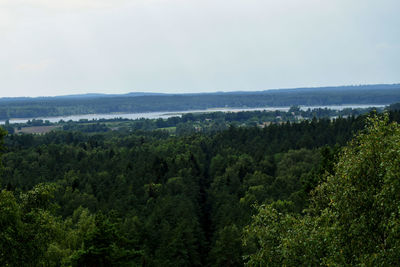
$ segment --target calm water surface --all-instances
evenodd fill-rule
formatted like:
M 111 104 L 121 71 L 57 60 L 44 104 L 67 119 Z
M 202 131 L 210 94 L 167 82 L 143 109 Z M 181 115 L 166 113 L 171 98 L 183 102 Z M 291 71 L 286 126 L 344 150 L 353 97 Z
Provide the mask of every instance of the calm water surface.
M 171 117 L 180 116 L 184 114 L 190 113 L 219 112 L 229 112 L 252 111 L 277 111 L 275 110 L 284 111 L 288 111 L 290 107 L 264 107 L 262 108 L 217 108 L 201 110 L 176 111 L 172 112 L 158 112 L 136 113 L 129 113 L 107 114 L 95 114 L 77 115 L 54 117 L 39 117 L 35 118 L 13 119 L 9 119 L 10 123 L 25 123 L 29 120 L 36 119 L 47 120 L 53 123 L 61 120 L 66 121 L 72 120 L 73 121 L 78 121 L 82 119 L 92 120 L 105 119 L 114 119 L 118 118 L 129 119 L 139 119 L 143 118 L 148 119 L 156 119 L 161 118 L 166 119 Z M 301 109 L 304 110 L 318 108 L 328 108 L 334 110 L 342 110 L 348 108 L 354 108 L 352 109 L 361 108 L 375 107 L 380 108 L 385 107 L 385 105 L 336 105 L 332 106 L 301 106 Z M 4 124 L 4 121 L 1 121 L 0 124 Z

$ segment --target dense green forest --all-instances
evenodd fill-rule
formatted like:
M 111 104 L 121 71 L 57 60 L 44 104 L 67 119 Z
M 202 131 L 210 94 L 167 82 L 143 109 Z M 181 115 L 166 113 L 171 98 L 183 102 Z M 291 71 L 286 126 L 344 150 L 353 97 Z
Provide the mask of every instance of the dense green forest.
M 40 135 L 1 133 L 3 141 L 0 204 L 0 266 L 215 266 L 372 265 L 396 265 L 400 259 L 400 214 L 399 210 L 400 138 L 400 112 L 393 110 L 386 113 L 334 119 L 325 118 L 275 124 L 264 127 L 239 127 L 233 124 L 225 129 L 209 132 L 190 132 L 176 135 L 164 130 L 105 131 L 83 132 L 72 128 Z
M 247 107 L 287 106 L 300 105 L 310 106 L 327 105 L 360 104 L 388 104 L 400 101 L 400 85 L 374 85 L 316 88 L 307 88 L 272 90 L 253 92 L 213 93 L 195 94 L 164 95 L 160 94 L 140 95 L 135 94 L 119 95 L 93 95 L 54 97 L 24 98 L 0 98 L 0 121 L 12 118 L 32 118 L 54 116 L 61 116 L 81 114 L 135 112 L 168 111 L 177 111 L 226 107 L 236 107 L 240 108 Z

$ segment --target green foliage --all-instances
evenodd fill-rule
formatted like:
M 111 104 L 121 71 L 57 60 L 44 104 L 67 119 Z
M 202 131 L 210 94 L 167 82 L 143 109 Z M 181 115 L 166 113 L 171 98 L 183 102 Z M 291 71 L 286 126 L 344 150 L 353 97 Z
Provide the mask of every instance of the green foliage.
M 89 229 L 85 234 L 82 247 L 71 255 L 71 261 L 73 266 L 130 266 L 136 261 L 134 260 L 142 254 L 132 249 L 123 248 L 124 242 L 118 231 L 117 224 L 108 217 L 103 215 L 102 213 L 98 213 L 95 217 L 94 226 Z M 135 263 L 139 266 L 139 263 Z
M 334 174 L 328 174 L 326 181 L 317 186 L 313 193 L 312 204 L 306 215 L 302 216 L 292 214 L 285 212 L 281 213 L 271 205 L 260 207 L 257 215 L 253 217 L 252 223 L 246 227 L 243 243 L 249 248 L 246 258 L 248 266 L 264 265 L 268 266 L 295 265 L 351 265 L 374 266 L 392 266 L 398 264 L 400 252 L 400 223 L 400 198 L 398 193 L 400 189 L 400 126 L 396 123 L 389 123 L 387 114 L 380 116 L 372 116 L 368 121 L 367 129 L 361 133 L 341 151 L 338 163 L 334 166 Z
M 399 158 L 398 126 L 374 119 L 368 128 L 337 156 L 340 145 L 346 143 L 364 124 L 364 117 L 331 120 L 323 119 L 294 123 L 274 124 L 264 128 L 232 126 L 228 129 L 211 135 L 199 132 L 172 137 L 164 132 L 124 132 L 90 133 L 58 131 L 43 135 L 7 135 L 3 159 L 4 167 L 2 174 L 3 189 L 0 195 L 0 265 L 25 266 L 216 266 L 267 265 L 392 265 L 396 260 L 398 233 L 398 190 Z M 193 114 L 181 118 L 191 124 L 197 118 Z M 161 127 L 166 121 L 155 121 Z
M 213 266 L 239 266 L 243 265 L 242 257 L 241 236 L 241 232 L 239 228 L 234 224 L 224 227 L 216 233 L 216 240 L 217 240 L 215 244 L 210 252 L 211 262 L 213 262 Z
M 323 218 L 334 222 L 330 227 L 329 233 L 335 237 L 331 242 L 329 248 L 330 256 L 325 261 L 341 261 L 348 264 L 391 265 L 398 261 L 399 250 L 399 211 L 400 199 L 398 195 L 400 188 L 399 178 L 400 174 L 400 126 L 396 123 L 389 123 L 387 113 L 379 119 L 376 115 L 368 120 L 368 127 L 342 151 L 340 159 L 336 167 L 336 174 L 328 177 L 327 181 L 316 189 L 315 194 L 314 211 L 324 210 Z
M 3 189 L 0 194 L 0 223 L 1 227 L 0 236 L 0 265 L 5 266 L 35 266 L 42 265 L 45 261 L 45 254 L 50 243 L 55 237 L 57 233 L 57 229 L 59 225 L 58 218 L 52 215 L 50 211 L 46 209 L 50 202 L 53 191 L 52 186 L 40 184 L 32 190 L 22 194 L 19 199 L 15 198 L 12 192 Z

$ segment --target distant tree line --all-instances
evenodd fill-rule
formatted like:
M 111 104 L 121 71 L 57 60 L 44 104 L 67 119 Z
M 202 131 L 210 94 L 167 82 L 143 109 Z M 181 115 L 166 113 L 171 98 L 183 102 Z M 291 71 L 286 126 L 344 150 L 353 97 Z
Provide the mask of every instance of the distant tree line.
M 377 86 L 321 88 L 282 90 L 273 90 L 258 92 L 250 92 L 195 94 L 169 95 L 121 96 L 107 96 L 77 97 L 71 98 L 63 97 L 0 99 L 0 120 L 12 118 L 30 118 L 50 116 L 61 116 L 81 114 L 131 112 L 174 111 L 212 108 L 221 107 L 254 107 L 303 105 L 308 106 L 354 104 L 389 104 L 400 101 L 400 85 L 377 85 Z
M 168 130 L 172 133 L 179 135 L 183 135 L 197 132 L 212 133 L 227 129 L 231 124 L 239 127 L 254 126 L 263 127 L 271 123 L 297 122 L 305 120 L 340 117 L 357 116 L 368 113 L 374 110 L 382 111 L 384 108 L 346 108 L 342 110 L 336 110 L 325 108 L 316 108 L 304 110 L 297 106 L 293 106 L 287 111 L 282 111 L 278 110 L 272 111 L 265 110 L 261 111 L 217 112 L 201 112 L 187 113 L 165 119 L 161 118 L 157 119 L 144 119 L 144 118 L 132 120 L 123 118 L 105 119 L 95 119 L 91 120 L 85 119 L 81 119 L 78 121 L 65 121 L 61 120 L 57 123 L 51 123 L 47 120 L 37 119 L 28 120 L 28 122 L 11 124 L 7 120 L 5 124 L 5 128 L 9 133 L 13 133 L 15 128 L 19 130 L 24 127 L 39 126 L 61 126 L 56 129 L 91 133 L 113 131 L 123 131 L 127 132 L 140 130 L 149 131 L 160 129 Z

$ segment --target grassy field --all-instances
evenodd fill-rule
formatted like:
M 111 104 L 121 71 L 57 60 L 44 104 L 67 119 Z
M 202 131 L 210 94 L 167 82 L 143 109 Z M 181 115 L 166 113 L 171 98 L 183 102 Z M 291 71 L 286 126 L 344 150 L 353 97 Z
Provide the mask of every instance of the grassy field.
M 158 128 L 158 130 L 165 130 L 171 133 L 175 133 L 176 131 L 176 127 L 167 127 L 163 128 Z
M 19 130 L 16 130 L 15 133 L 19 133 L 36 134 L 44 134 L 50 132 L 59 128 L 61 127 L 59 126 L 35 126 L 31 127 L 24 127 Z

